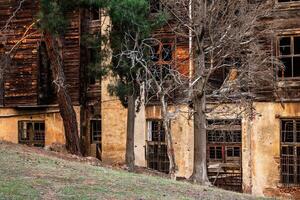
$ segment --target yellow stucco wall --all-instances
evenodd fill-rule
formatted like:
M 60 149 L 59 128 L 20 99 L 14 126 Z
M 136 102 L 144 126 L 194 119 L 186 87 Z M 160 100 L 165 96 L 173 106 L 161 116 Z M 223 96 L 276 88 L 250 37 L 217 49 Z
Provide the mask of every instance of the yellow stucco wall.
M 58 143 L 63 144 L 65 143 L 64 129 L 62 119 L 59 113 L 58 108 L 51 108 L 40 110 L 42 109 L 28 110 L 22 109 L 4 108 L 0 108 L 0 140 L 3 140 L 15 143 L 18 143 L 18 121 L 26 120 L 33 121 L 37 120 L 38 121 L 45 121 L 45 146 L 48 146 L 54 143 Z M 77 116 L 78 124 L 80 121 L 80 109 L 79 105 L 74 107 Z
M 251 122 L 251 148 L 246 149 L 251 151 L 251 157 L 243 156 L 243 170 L 245 171 L 249 170 L 246 164 L 250 164 L 251 168 L 252 186 L 252 193 L 256 195 L 267 195 L 269 196 L 277 193 L 280 186 L 280 123 L 280 118 L 300 118 L 300 103 L 286 103 L 282 104 L 278 103 L 255 103 L 254 106 L 257 113 L 256 117 Z M 247 179 L 248 174 L 244 172 L 244 181 L 250 183 Z M 247 142 L 244 136 L 243 141 L 243 145 Z
M 175 161 L 178 169 L 176 176 L 188 178 L 191 176 L 193 167 L 193 153 L 194 149 L 193 134 L 193 120 L 189 119 L 188 112 L 188 107 L 183 105 L 176 108 L 180 112 L 174 116 L 176 117 L 171 121 L 171 132 L 173 141 L 175 157 Z M 145 115 L 146 113 L 145 119 L 161 119 L 160 106 L 147 106 Z M 170 112 L 175 112 L 175 107 L 170 107 Z M 145 126 L 144 135 L 148 134 Z M 146 145 L 145 140 L 143 145 Z M 142 157 L 145 159 L 145 156 Z
M 109 163 L 125 163 L 126 140 L 127 120 L 127 109 L 124 108 L 121 103 L 116 96 L 110 96 L 107 89 L 109 84 L 114 82 L 114 78 L 108 77 L 102 80 L 102 94 L 101 107 L 102 129 L 102 161 Z

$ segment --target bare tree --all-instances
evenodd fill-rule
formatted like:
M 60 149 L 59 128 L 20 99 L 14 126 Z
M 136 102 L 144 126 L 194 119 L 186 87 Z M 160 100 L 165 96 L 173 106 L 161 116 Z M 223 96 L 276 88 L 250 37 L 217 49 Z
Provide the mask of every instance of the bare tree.
M 206 120 L 209 113 L 213 112 L 214 107 L 208 106 L 210 102 L 215 102 L 219 105 L 228 103 L 237 105 L 241 107 L 252 107 L 252 103 L 258 96 L 258 90 L 271 91 L 275 88 L 273 72 L 272 57 L 272 53 L 262 48 L 261 41 L 270 39 L 272 35 L 268 26 L 262 26 L 259 22 L 269 15 L 272 8 L 272 1 L 226 0 L 227 1 L 211 0 L 170 0 L 162 1 L 164 9 L 168 11 L 172 17 L 172 31 L 185 37 L 189 38 L 194 71 L 190 81 L 190 100 L 192 101 L 194 117 L 194 166 L 192 178 L 195 182 L 203 184 L 210 184 L 207 175 L 206 150 Z M 244 108 L 243 110 L 253 110 Z
M 118 56 L 121 64 L 121 59 L 130 59 L 131 63 L 130 74 L 134 75 L 135 84 L 144 89 L 139 91 L 139 96 L 145 95 L 145 102 L 138 102 L 138 103 L 143 103 L 147 105 L 150 102 L 157 102 L 161 109 L 161 118 L 163 122 L 163 126 L 167 144 L 167 153 L 170 164 L 169 169 L 169 173 L 174 179 L 177 168 L 175 160 L 175 156 L 172 136 L 170 128 L 171 121 L 175 119 L 181 113 L 179 106 L 186 102 L 187 98 L 189 80 L 187 75 L 174 67 L 174 60 L 170 58 L 170 62 L 162 64 L 157 63 L 154 57 L 157 56 L 157 46 L 163 46 L 160 40 L 154 37 L 146 38 L 142 40 L 137 40 L 129 34 L 125 39 L 128 44 L 130 40 L 134 40 L 134 47 L 126 46 Z M 169 49 L 160 49 L 160 51 L 167 51 L 163 54 L 168 57 Z M 122 67 L 120 64 L 115 67 Z

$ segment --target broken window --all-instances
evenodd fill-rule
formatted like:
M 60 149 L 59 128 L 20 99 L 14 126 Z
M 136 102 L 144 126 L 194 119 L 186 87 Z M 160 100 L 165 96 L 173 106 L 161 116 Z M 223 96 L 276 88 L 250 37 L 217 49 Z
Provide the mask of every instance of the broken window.
M 148 168 L 160 171 L 161 172 L 168 173 L 169 171 L 169 159 L 167 153 L 167 145 L 165 137 L 165 131 L 163 126 L 163 122 L 160 120 L 150 120 L 152 121 L 147 121 L 148 130 L 146 131 L 148 132 L 147 137 L 147 153 L 146 151 L 147 164 Z
M 170 79 L 171 81 L 173 77 L 171 73 L 172 73 L 172 69 L 175 65 L 174 59 L 175 55 L 175 36 L 171 36 L 169 35 L 167 36 L 154 36 L 160 42 L 156 41 L 154 44 L 153 43 L 149 53 L 152 64 L 150 68 L 151 74 L 150 78 L 152 78 L 160 84 L 167 85 L 165 84 L 170 84 Z M 153 103 L 153 101 L 157 101 L 159 100 L 157 94 L 156 88 L 155 86 L 148 88 L 147 95 L 149 100 L 150 98 Z M 176 91 L 173 91 L 168 94 L 168 98 L 170 99 L 174 98 L 175 92 Z
M 241 154 L 241 144 L 242 140 L 241 133 L 241 122 L 238 118 L 237 120 L 207 120 L 207 155 L 208 173 L 210 181 L 215 185 L 222 188 L 227 189 L 238 191 L 242 191 L 242 183 Z
M 161 64 L 171 64 L 172 59 L 173 61 L 174 53 L 174 38 L 169 38 L 165 37 L 167 38 L 162 38 L 159 43 L 152 46 L 151 53 L 151 59 L 154 63 Z
M 45 125 L 44 121 L 20 121 L 18 122 L 19 136 L 19 143 L 24 144 L 31 145 L 29 146 L 44 147 L 45 145 Z
M 281 120 L 281 181 L 284 185 L 289 186 L 300 185 L 300 120 L 292 119 L 283 119 L 285 120 Z
M 300 36 L 284 36 L 279 38 L 278 43 L 278 55 L 279 61 L 280 59 L 284 66 L 282 69 L 278 70 L 278 77 L 283 77 L 287 78 L 300 77 Z

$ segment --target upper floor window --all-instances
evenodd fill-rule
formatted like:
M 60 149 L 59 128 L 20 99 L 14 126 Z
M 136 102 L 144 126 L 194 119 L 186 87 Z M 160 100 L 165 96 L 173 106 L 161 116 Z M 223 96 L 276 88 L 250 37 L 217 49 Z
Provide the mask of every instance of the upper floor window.
M 279 38 L 278 43 L 278 56 L 279 60 L 283 63 L 284 67 L 278 71 L 278 77 L 283 77 L 287 78 L 300 77 L 300 35 L 298 36 L 283 36 Z
M 174 59 L 173 59 L 175 51 L 174 50 L 174 39 L 172 38 L 164 38 L 157 44 L 153 45 L 152 49 L 151 50 L 151 59 L 153 63 L 152 72 L 155 76 L 157 80 L 162 81 L 166 78 L 168 78 L 169 71 L 173 63 Z

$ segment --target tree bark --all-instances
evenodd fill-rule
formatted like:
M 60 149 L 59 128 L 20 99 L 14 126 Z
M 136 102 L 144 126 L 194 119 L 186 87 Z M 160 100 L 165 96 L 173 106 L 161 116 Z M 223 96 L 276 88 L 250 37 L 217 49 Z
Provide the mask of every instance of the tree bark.
M 206 119 L 204 109 L 205 111 L 205 94 L 203 94 L 203 95 L 194 99 L 194 107 L 195 111 L 194 120 L 194 164 L 192 177 L 193 181 L 199 183 L 203 185 L 210 185 L 209 180 L 207 174 L 207 170 L 206 149 L 206 141 L 207 143 L 206 136 Z
M 134 170 L 135 163 L 134 146 L 134 135 L 135 117 L 135 106 L 136 96 L 137 95 L 133 94 L 129 96 L 128 97 L 128 105 L 127 114 L 128 112 L 127 119 L 127 130 L 126 149 L 126 153 L 125 158 L 126 164 L 130 172 Z
M 66 149 L 71 153 L 77 155 L 81 155 L 80 147 L 80 143 L 78 131 L 78 126 L 75 111 L 73 107 L 71 98 L 67 90 L 65 83 L 65 77 L 63 69 L 62 43 L 62 39 L 58 36 L 53 36 L 49 33 L 45 33 L 45 40 L 47 52 L 49 56 L 51 65 L 51 69 L 56 87 L 57 97 L 58 102 L 61 116 L 63 120 L 65 134 L 66 144 Z
M 160 100 L 161 101 L 162 113 L 163 125 L 165 130 L 165 134 L 167 142 L 167 152 L 170 164 L 169 169 L 169 173 L 171 177 L 175 179 L 176 168 L 175 155 L 174 151 L 173 144 L 172 136 L 170 130 L 170 121 L 167 116 L 167 104 L 165 101 L 164 95 L 161 95 Z

